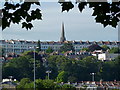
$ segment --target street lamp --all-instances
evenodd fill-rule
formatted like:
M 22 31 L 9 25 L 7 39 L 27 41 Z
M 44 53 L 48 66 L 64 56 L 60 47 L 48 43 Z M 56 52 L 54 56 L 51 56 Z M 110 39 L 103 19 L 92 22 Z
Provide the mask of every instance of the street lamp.
M 48 74 L 48 81 L 49 79 L 49 74 L 52 72 L 49 70 L 45 72 Z
M 90 73 L 91 76 L 92 74 L 92 80 L 94 83 L 94 79 L 95 73 Z
M 36 48 L 40 48 L 38 47 L 34 47 L 36 46 L 32 47 L 28 47 L 34 49 L 34 90 L 35 90 L 35 80 L 36 78 L 35 75 L 36 77 L 35 72 L 35 52 Z

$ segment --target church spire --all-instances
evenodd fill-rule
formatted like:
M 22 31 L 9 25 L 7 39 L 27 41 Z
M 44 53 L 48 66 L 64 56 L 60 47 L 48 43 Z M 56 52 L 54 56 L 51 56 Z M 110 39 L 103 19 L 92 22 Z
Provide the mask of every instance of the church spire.
M 62 31 L 61 35 L 60 42 L 62 42 L 66 41 L 64 29 L 64 23 L 62 23 Z

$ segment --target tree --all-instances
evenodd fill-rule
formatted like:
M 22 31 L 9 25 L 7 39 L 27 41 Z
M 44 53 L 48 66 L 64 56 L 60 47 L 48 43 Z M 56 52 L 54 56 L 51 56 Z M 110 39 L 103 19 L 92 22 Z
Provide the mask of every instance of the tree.
M 28 56 L 32 58 L 34 58 L 34 51 L 24 51 L 26 52 L 22 53 L 22 56 Z M 35 59 L 40 60 L 42 63 L 42 59 L 41 55 L 38 54 L 38 52 L 35 52 Z
M 64 50 L 64 52 L 69 51 L 75 51 L 74 47 L 73 47 L 72 43 L 65 43 L 64 45 L 60 47 L 59 52 L 63 52 Z
M 43 81 L 42 79 L 36 79 L 36 87 L 37 89 L 44 88 Z
M 41 10 L 37 8 L 34 10 L 30 9 L 31 7 L 31 5 L 35 4 L 40 6 L 40 2 L 37 1 L 39 0 L 34 0 L 34 2 L 30 2 L 30 0 L 29 1 L 29 2 L 26 0 L 24 2 L 14 3 L 10 1 L 6 1 L 2 10 L 3 15 L 2 18 L 2 27 L 3 31 L 6 27 L 10 27 L 11 23 L 18 24 L 21 22 L 22 24 L 22 28 L 31 29 L 33 26 L 31 22 L 34 20 L 39 19 L 37 20 L 41 20 L 42 18 L 41 19 L 42 15 L 40 11 L 41 11 Z M 8 12 L 12 10 L 14 12 Z M 23 22 L 20 21 L 22 20 Z
M 62 71 L 58 74 L 57 78 L 57 82 L 67 82 L 68 80 L 68 76 L 67 72 L 63 71 Z
M 47 51 L 46 49 L 46 53 L 52 53 L 54 51 L 51 47 L 48 47 Z
M 41 51 L 41 43 L 39 39 L 37 45 L 38 49 L 37 47 L 36 51 L 39 52 Z
M 89 51 L 89 49 L 87 48 L 82 48 L 83 51 Z
M 2 47 L 0 47 L 0 57 L 4 56 L 4 49 L 3 51 Z
M 97 0 L 95 4 L 95 1 L 91 0 L 83 1 L 77 0 L 79 1 L 76 1 L 77 4 L 80 12 L 82 12 L 88 4 L 89 6 L 89 8 L 93 8 L 93 11 L 92 16 L 94 16 L 96 21 L 96 23 L 100 23 L 103 24 L 104 28 L 105 27 L 109 25 L 113 27 L 116 27 L 118 22 L 120 21 L 119 17 L 120 19 L 119 13 L 120 15 L 119 8 L 120 10 L 119 4 L 120 6 L 120 1 L 118 0 L 116 1 L 118 2 L 114 2 L 114 0 L 113 1 L 112 3 L 107 2 L 107 0 L 104 0 L 104 2 L 101 2 L 101 0 Z M 62 7 L 62 11 L 69 11 L 69 10 L 74 8 L 74 3 L 73 5 L 71 1 L 59 0 L 59 4 L 60 3 Z M 104 8 L 105 7 L 107 8 Z
M 34 0 L 34 3 L 33 0 L 29 0 L 29 4 L 28 1 L 28 0 L 23 1 L 25 2 L 14 3 L 10 1 L 7 0 L 4 5 L 4 6 L 1 11 L 2 11 L 2 14 L 0 14 L 0 17 L 2 17 L 2 29 L 3 31 L 6 27 L 10 27 L 11 23 L 18 24 L 21 22 L 22 24 L 22 28 L 26 28 L 27 30 L 32 28 L 33 26 L 31 22 L 31 21 L 36 20 L 36 19 L 41 20 L 42 18 L 41 10 L 37 8 L 34 10 L 30 9 L 32 4 L 33 5 L 35 4 L 39 6 L 40 6 L 40 2 L 37 1 L 39 0 Z M 119 20 L 120 15 L 119 17 L 120 11 L 119 13 L 120 6 L 119 8 L 120 1 L 114 2 L 114 0 L 113 1 L 112 3 L 107 2 L 107 0 L 106 0 L 103 2 L 102 2 L 99 0 L 95 1 L 98 3 L 95 3 L 90 0 L 84 1 L 85 2 L 80 2 L 80 0 L 77 1 L 79 2 L 76 2 L 78 6 L 80 12 L 82 12 L 84 8 L 88 5 L 90 6 L 88 7 L 93 9 L 93 13 L 92 16 L 94 16 L 96 21 L 96 23 L 101 23 L 105 27 L 109 25 L 113 27 L 116 27 L 119 21 Z M 60 3 L 62 7 L 62 11 L 69 11 L 69 10 L 74 8 L 74 4 L 71 1 L 59 0 L 59 4 Z M 12 10 L 14 12 L 8 12 Z M 21 1 L 23 0 L 19 0 Z M 104 8 L 105 7 L 107 8 Z
M 105 50 L 109 50 L 110 49 L 109 46 L 105 45 L 104 45 L 101 47 Z
M 114 47 L 110 49 L 109 52 L 110 53 L 120 53 L 120 48 L 118 47 Z
M 26 84 L 33 82 L 28 78 L 23 78 L 22 80 L 21 78 L 19 85 L 17 85 L 17 88 L 21 89 L 25 88 Z
M 118 80 L 119 82 L 120 78 L 120 56 L 119 56 L 114 60 L 116 61 L 115 64 L 116 67 L 115 68 L 116 74 L 115 72 L 116 80 Z
M 73 83 L 77 81 L 77 78 L 74 76 L 69 76 L 68 79 L 68 81 Z
M 114 61 L 108 61 L 110 62 L 106 62 L 102 64 L 102 69 L 101 78 L 106 81 L 112 81 L 116 79 L 116 73 L 117 75 L 116 70 L 115 66 L 116 68 L 115 63 Z M 109 76 L 109 74 L 110 74 L 110 75 Z
M 71 85 L 65 84 L 62 86 L 62 88 L 70 90 L 74 90 L 76 88 Z
M 83 69 L 83 73 L 81 72 L 82 75 L 79 75 L 83 77 L 81 78 L 79 78 L 86 81 L 87 80 L 91 80 L 90 72 L 91 73 L 96 73 L 97 74 L 99 71 L 99 62 L 98 62 L 96 57 L 92 56 L 88 56 L 88 57 L 83 58 L 81 62 L 79 62 L 83 65 L 81 65 L 81 69 Z M 98 75 L 96 75 L 96 76 L 97 76 Z
M 43 84 L 44 88 L 54 88 L 56 84 L 55 84 L 53 80 L 43 80 Z
M 46 48 L 46 53 L 52 53 L 54 50 L 50 47 L 49 46 L 47 50 Z
M 28 56 L 21 56 L 17 58 L 15 58 L 11 60 L 10 61 L 3 64 L 3 78 L 7 78 L 9 76 L 14 76 L 14 79 L 15 77 L 18 81 L 19 80 L 23 78 L 31 78 L 29 79 L 33 80 L 34 70 L 33 65 L 34 67 L 33 63 L 34 65 L 34 59 L 27 55 Z M 35 65 L 36 69 L 36 79 L 39 78 L 44 79 L 45 77 L 45 68 L 40 60 L 36 59 L 35 61 L 36 63 L 36 67 Z
M 67 90 L 71 89 L 73 90 L 76 88 L 71 85 L 66 84 L 62 85 L 58 85 L 60 84 L 54 82 L 54 80 L 45 80 L 47 79 L 44 80 L 40 79 L 36 79 L 36 90 L 43 89 L 55 89 L 55 90 L 59 89 L 57 90 L 62 89 L 69 89 Z M 22 90 L 27 89 L 33 89 L 34 87 L 34 82 L 33 81 L 29 81 L 29 79 L 25 78 L 23 78 L 23 80 L 22 78 L 20 82 L 18 86 L 17 84 L 17 89 L 24 89 Z
M 58 74 L 58 69 L 55 59 L 56 61 L 56 57 L 54 56 L 50 56 L 47 58 L 48 66 L 47 64 L 46 70 L 50 70 L 51 71 L 50 75 L 50 79 L 56 79 L 56 78 Z

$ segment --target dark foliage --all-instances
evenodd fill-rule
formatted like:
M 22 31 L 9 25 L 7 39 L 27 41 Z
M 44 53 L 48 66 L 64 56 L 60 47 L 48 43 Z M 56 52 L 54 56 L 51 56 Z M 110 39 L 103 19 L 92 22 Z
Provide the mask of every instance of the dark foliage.
M 64 45 L 60 47 L 59 52 L 64 52 L 69 51 L 73 50 L 71 51 L 75 51 L 75 50 L 72 44 L 73 43 L 65 43 Z
M 10 27 L 11 23 L 18 24 L 21 22 L 22 24 L 22 28 L 26 28 L 27 30 L 32 28 L 33 26 L 31 22 L 36 19 L 41 20 L 42 18 L 41 19 L 42 15 L 40 11 L 41 11 L 41 10 L 37 8 L 34 10 L 29 9 L 31 8 L 31 5 L 35 4 L 40 6 L 40 3 L 38 2 L 29 2 L 17 3 L 17 4 L 10 2 L 5 2 L 4 7 L 2 10 L 3 15 L 2 20 L 2 29 L 3 31 L 6 27 Z
M 74 6 L 71 1 L 67 1 L 69 2 L 58 2 L 61 4 L 62 8 L 62 12 L 66 10 L 67 11 L 68 11 L 74 7 Z
M 41 43 L 39 39 L 38 41 L 36 51 L 39 52 L 41 51 Z
M 116 28 L 117 24 L 120 20 L 119 17 L 120 19 L 120 10 L 119 12 L 120 8 L 120 1 L 118 2 L 114 2 L 110 3 L 106 2 L 91 2 L 87 1 L 89 2 L 77 2 L 78 4 L 79 11 L 82 12 L 85 8 L 85 6 L 89 5 L 89 8 L 92 8 L 93 10 L 92 16 L 95 16 L 96 23 L 100 23 L 103 24 L 104 28 L 105 27 L 109 25 Z M 74 3 L 73 5 L 72 2 L 63 2 L 61 3 L 60 1 L 60 3 L 62 7 L 62 11 L 66 11 L 64 10 L 68 11 L 74 7 Z M 67 5 L 65 4 L 69 3 L 69 5 Z
M 10 27 L 11 23 L 17 24 L 22 23 L 22 28 L 26 28 L 27 30 L 32 28 L 33 26 L 32 21 L 37 19 L 38 20 L 42 20 L 42 16 L 40 8 L 37 8 L 34 10 L 31 9 L 31 5 L 34 5 L 35 4 L 40 6 L 40 2 L 29 2 L 15 3 L 17 4 L 10 2 L 5 2 L 4 6 L 2 10 L 2 14 L 1 13 L 0 16 L 2 15 L 2 30 L 3 30 L 7 27 Z M 88 0 L 88 2 L 78 2 L 77 1 L 79 10 L 81 13 L 85 8 L 88 4 L 90 9 L 91 7 L 93 10 L 92 16 L 94 16 L 96 21 L 96 23 L 100 23 L 105 27 L 109 25 L 116 28 L 117 25 L 120 20 L 120 11 L 119 13 L 120 5 L 120 1 L 118 2 L 114 2 L 110 3 L 106 2 L 89 2 L 90 1 Z M 62 8 L 62 12 L 65 11 L 67 11 L 68 13 L 69 10 L 74 8 L 74 4 L 72 2 L 68 1 L 64 2 L 58 2 L 60 3 Z M 1 20 L 0 22 L 1 24 Z

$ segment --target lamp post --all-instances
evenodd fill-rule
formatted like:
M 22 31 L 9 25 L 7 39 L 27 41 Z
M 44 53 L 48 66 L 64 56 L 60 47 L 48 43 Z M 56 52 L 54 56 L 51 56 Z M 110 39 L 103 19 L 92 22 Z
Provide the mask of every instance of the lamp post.
M 36 79 L 35 74 L 35 46 L 34 49 L 34 90 L 35 90 L 35 77 Z
M 49 70 L 45 72 L 48 74 L 48 81 L 49 79 L 49 74 L 52 72 Z
M 34 49 L 34 90 L 35 90 L 35 82 L 36 76 L 35 72 L 36 74 L 35 69 L 36 71 L 35 66 L 35 57 L 36 59 L 35 54 L 35 49 L 40 47 L 34 47 L 36 46 L 32 47 L 28 47 Z
M 91 76 L 92 74 L 92 80 L 94 83 L 94 79 L 95 73 L 90 73 Z

